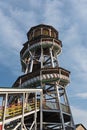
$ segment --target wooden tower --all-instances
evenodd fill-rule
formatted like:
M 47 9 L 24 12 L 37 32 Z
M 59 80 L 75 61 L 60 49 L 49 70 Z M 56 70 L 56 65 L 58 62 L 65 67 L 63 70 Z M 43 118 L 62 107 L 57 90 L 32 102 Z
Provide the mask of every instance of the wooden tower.
M 41 117 L 39 111 L 37 114 L 37 126 L 32 128 L 32 130 L 36 129 L 41 130 L 75 130 L 73 119 L 66 92 L 66 87 L 70 81 L 69 75 L 70 77 L 70 73 L 69 71 L 65 69 L 60 67 L 59 64 L 58 60 L 58 56 L 61 52 L 62 48 L 62 43 L 59 39 L 58 35 L 58 31 L 53 27 L 48 25 L 39 24 L 41 25 L 36 26 L 31 28 L 27 34 L 28 41 L 27 42 L 23 44 L 23 47 L 20 53 L 21 64 L 22 66 L 22 70 L 25 74 L 19 77 L 13 85 L 13 87 L 24 88 L 39 88 L 43 89 L 43 99 L 42 103 L 43 105 L 42 109 L 42 113 Z M 32 114 L 30 119 L 29 117 L 27 120 L 27 121 L 30 125 L 31 125 Z M 41 124 L 40 125 L 40 120 L 42 120 Z M 38 95 L 38 99 L 39 101 L 39 97 Z

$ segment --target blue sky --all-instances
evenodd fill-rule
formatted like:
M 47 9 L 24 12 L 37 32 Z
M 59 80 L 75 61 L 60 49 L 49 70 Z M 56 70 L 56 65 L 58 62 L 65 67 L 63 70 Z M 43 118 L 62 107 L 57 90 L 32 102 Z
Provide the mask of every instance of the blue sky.
M 17 78 L 19 75 L 24 74 L 21 72 L 20 57 L 19 53 L 22 47 L 22 44 L 27 41 L 27 37 L 26 34 L 30 28 L 31 27 L 40 24 L 48 24 L 54 26 L 59 32 L 59 39 L 62 41 L 63 45 L 62 52 L 58 59 L 61 67 L 63 67 L 71 71 L 71 82 L 67 88 L 67 92 L 68 94 L 69 100 L 74 118 L 75 123 L 82 123 L 86 128 L 87 126 L 87 0 L 0 0 L 0 86 L 10 87 Z

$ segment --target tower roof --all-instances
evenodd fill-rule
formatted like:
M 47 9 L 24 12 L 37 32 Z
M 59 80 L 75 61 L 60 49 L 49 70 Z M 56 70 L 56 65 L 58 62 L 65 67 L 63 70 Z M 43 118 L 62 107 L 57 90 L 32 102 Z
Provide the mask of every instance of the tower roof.
M 32 30 L 37 28 L 39 27 L 42 28 L 40 27 L 45 27 L 53 29 L 55 31 L 56 31 L 57 34 L 58 32 L 53 26 L 44 24 L 40 24 L 35 26 L 34 26 L 30 28 L 30 29 L 27 33 L 28 36 L 28 33 L 32 31 Z

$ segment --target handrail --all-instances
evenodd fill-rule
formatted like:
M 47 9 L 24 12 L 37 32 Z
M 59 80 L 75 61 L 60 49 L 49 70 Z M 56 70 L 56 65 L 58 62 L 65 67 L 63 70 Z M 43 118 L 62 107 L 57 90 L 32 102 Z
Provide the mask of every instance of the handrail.
M 45 41 L 50 42 L 54 43 L 53 42 L 53 38 L 48 37 L 50 38 L 43 37 L 42 40 L 42 42 L 47 42 Z M 41 41 L 41 37 L 40 39 L 35 39 L 32 41 L 30 41 L 30 46 L 33 46 L 31 45 L 36 44 L 40 42 Z M 24 54 L 27 49 L 28 46 L 27 45 L 23 47 L 20 53 L 22 56 Z M 60 46 L 61 47 L 62 47 L 62 43 L 59 39 L 55 39 L 54 37 L 54 42 Z M 27 41 L 27 43 L 28 43 L 28 42 Z
M 6 113 L 5 118 L 8 119 L 13 117 L 18 116 L 22 114 L 22 104 L 21 103 L 19 104 L 15 104 L 7 106 L 6 111 Z M 25 104 L 24 108 L 25 106 L 24 110 L 24 114 L 32 111 L 35 110 L 35 103 L 33 102 L 29 102 L 31 103 L 25 103 Z M 2 121 L 3 113 L 3 107 L 0 107 L 0 121 Z M 37 108 L 41 107 L 40 106 L 40 102 L 38 100 L 37 102 Z
M 13 87 L 18 87 L 20 84 L 19 80 L 20 81 L 21 78 L 21 84 L 28 80 L 30 80 L 36 77 L 39 78 L 36 80 L 40 80 L 40 72 L 42 72 L 42 76 L 48 74 L 57 74 L 58 75 L 59 73 L 59 78 L 61 78 L 62 80 L 62 78 L 67 80 L 68 82 L 69 80 L 70 72 L 69 71 L 64 69 L 64 68 L 59 67 L 57 68 L 44 68 L 40 70 L 38 70 L 35 72 L 29 73 L 18 78 L 14 84 L 13 83 Z M 55 78 L 54 75 L 53 77 Z
M 48 101 L 44 101 L 43 104 L 43 109 L 48 109 L 51 110 L 49 109 L 55 110 L 59 110 L 59 107 L 57 102 Z
M 43 104 L 43 109 L 47 109 L 46 110 L 48 109 L 49 110 L 59 110 L 59 106 L 57 102 L 45 101 Z M 69 115 L 70 111 L 69 106 L 65 105 L 66 104 L 61 103 L 62 112 L 68 113 Z
M 71 113 L 70 112 L 69 106 L 65 105 L 66 104 L 61 103 L 61 107 L 63 112 L 67 113 Z
M 16 103 L 8 106 L 7 105 L 6 112 L 5 119 L 9 119 L 17 116 L 22 115 L 22 103 L 18 103 L 17 105 Z M 54 110 L 59 110 L 59 108 L 58 103 L 54 102 L 46 101 L 47 102 L 43 102 L 43 109 L 49 110 L 53 109 Z M 31 101 L 27 103 L 25 101 L 24 110 L 24 114 L 28 113 L 35 110 L 35 102 L 33 101 Z M 69 106 L 67 106 L 61 103 L 61 105 L 62 111 L 66 113 L 70 113 Z M 3 109 L 4 111 L 3 107 L 0 106 L 0 121 L 4 120 L 3 119 Z M 41 108 L 40 107 L 40 102 L 38 99 L 37 104 L 37 109 Z

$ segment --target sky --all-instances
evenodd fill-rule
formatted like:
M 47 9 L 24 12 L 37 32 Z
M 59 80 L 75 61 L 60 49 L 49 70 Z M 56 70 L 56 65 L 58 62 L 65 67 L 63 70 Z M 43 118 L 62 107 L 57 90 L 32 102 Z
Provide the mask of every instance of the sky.
M 26 34 L 32 26 L 35 26 L 39 24 L 46 24 L 51 25 L 58 30 L 59 34 L 59 38 L 62 42 L 63 46 L 62 48 L 62 52 L 59 56 L 58 58 L 60 66 L 70 71 L 71 73 L 70 79 L 70 83 L 67 88 L 67 92 L 75 124 L 80 123 L 82 123 L 87 129 L 87 0 L 0 0 L 0 86 L 3 87 L 11 87 L 13 83 L 14 83 L 18 76 L 22 75 L 20 61 L 20 50 L 22 49 L 23 45 L 27 40 L 27 38 Z

